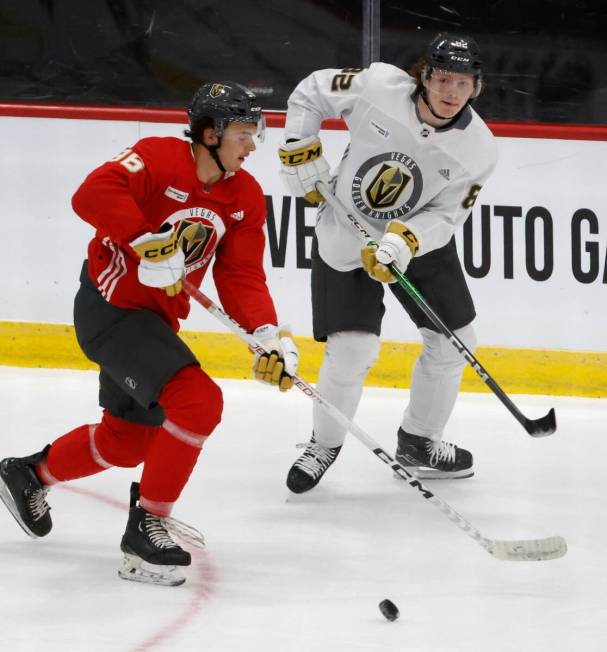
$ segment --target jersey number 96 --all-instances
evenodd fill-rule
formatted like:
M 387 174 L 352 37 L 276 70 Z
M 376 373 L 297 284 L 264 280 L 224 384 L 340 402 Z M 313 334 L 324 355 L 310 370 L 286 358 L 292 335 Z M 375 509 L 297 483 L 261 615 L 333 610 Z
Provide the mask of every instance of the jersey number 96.
M 128 148 L 123 151 L 111 159 L 112 162 L 120 162 L 130 173 L 135 173 L 145 168 L 143 160 L 134 152 Z

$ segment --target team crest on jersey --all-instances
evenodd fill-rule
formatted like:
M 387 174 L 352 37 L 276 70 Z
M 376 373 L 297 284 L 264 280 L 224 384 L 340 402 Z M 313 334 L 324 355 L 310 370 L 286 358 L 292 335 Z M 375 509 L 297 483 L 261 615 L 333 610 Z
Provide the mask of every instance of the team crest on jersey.
M 411 180 L 410 176 L 403 173 L 399 167 L 384 163 L 381 167 L 372 181 L 365 191 L 366 197 L 369 204 L 372 208 L 378 209 L 391 206 L 396 202 Z
M 221 216 L 212 209 L 194 206 L 176 211 L 166 218 L 164 224 L 170 225 L 176 229 L 179 243 L 184 253 L 187 273 L 194 271 L 206 265 L 211 259 L 219 242 L 226 231 L 226 226 Z
M 354 204 L 359 211 L 368 217 L 376 219 L 393 219 L 403 217 L 415 207 L 421 195 L 423 184 L 421 173 L 417 164 L 411 157 L 400 152 L 388 152 L 373 157 L 363 163 L 354 176 L 352 184 L 352 195 Z
M 178 238 L 181 244 L 185 257 L 185 262 L 186 266 L 190 266 L 203 258 L 211 237 L 215 230 L 210 226 L 198 221 L 191 221 L 186 219 L 181 222 L 177 229 Z

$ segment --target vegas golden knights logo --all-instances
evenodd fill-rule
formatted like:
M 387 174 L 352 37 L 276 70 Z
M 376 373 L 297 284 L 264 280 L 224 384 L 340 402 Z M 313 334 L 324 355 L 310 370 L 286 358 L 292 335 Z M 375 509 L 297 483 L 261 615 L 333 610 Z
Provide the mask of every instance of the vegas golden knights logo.
M 401 168 L 384 163 L 376 175 L 367 188 L 365 192 L 369 205 L 375 209 L 386 208 L 394 205 L 411 179 Z
M 222 84 L 214 83 L 211 87 L 209 94 L 211 97 L 216 98 L 223 94 L 225 88 Z
M 185 260 L 186 264 L 192 264 L 202 259 L 205 247 L 214 229 L 205 226 L 199 222 L 192 222 L 188 220 L 183 220 L 178 227 L 177 235 L 185 256 Z

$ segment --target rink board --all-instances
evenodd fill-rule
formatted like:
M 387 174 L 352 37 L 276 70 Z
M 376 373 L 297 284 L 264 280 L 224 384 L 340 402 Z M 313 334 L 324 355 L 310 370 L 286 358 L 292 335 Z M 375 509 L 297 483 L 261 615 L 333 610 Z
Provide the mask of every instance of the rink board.
M 598 396 L 607 395 L 607 341 L 604 336 L 607 253 L 602 172 L 607 145 L 600 134 L 555 131 L 534 129 L 531 137 L 513 137 L 517 130 L 496 129 L 500 159 L 496 170 L 483 189 L 467 223 L 456 234 L 458 248 L 477 311 L 478 358 L 506 390 Z M 44 107 L 40 111 L 4 112 L 0 127 L 3 148 L 0 169 L 6 191 L 0 209 L 7 247 L 0 258 L 0 271 L 5 283 L 1 308 L 0 364 L 81 368 L 85 365 L 69 327 L 80 268 L 92 230 L 71 211 L 70 197 L 90 170 L 144 136 L 181 136 L 184 125 L 177 112 L 157 111 L 149 115 L 141 108 L 100 116 L 97 108 L 80 114 L 69 107 L 56 107 L 55 113 Z M 267 278 L 281 322 L 288 322 L 302 348 L 303 375 L 314 380 L 320 361 L 320 347 L 311 341 L 310 252 L 316 209 L 285 194 L 279 179 L 276 150 L 282 139 L 281 117 L 273 113 L 265 142 L 247 161 L 247 169 L 258 178 L 266 196 L 268 211 L 265 263 Z M 419 349 L 419 334 L 388 291 L 382 333 L 382 357 L 368 378 L 368 384 L 408 387 L 411 363 Z M 209 373 L 226 377 L 246 377 L 250 363 L 235 356 L 241 345 L 225 334 L 224 326 L 197 305 L 183 326 L 196 340 L 193 346 Z M 347 142 L 348 134 L 335 122 L 321 132 L 327 158 L 335 166 Z M 485 389 L 471 370 L 464 379 L 464 387 L 472 391 Z M 218 300 L 209 274 L 202 288 L 213 300 Z
M 512 393 L 562 395 L 567 396 L 607 397 L 607 354 L 549 350 L 529 350 L 506 348 L 479 347 L 475 355 L 505 391 Z M 96 365 L 84 357 L 79 349 L 72 325 L 0 322 L 0 365 L 76 369 L 96 369 Z M 251 377 L 251 355 L 241 341 L 232 333 L 218 333 L 183 331 L 181 335 L 200 361 L 203 368 L 213 377 L 244 379 Z M 418 343 L 384 341 L 381 346 L 380 358 L 369 374 L 366 385 L 407 389 L 410 385 L 412 365 L 422 349 Z M 324 346 L 309 337 L 296 337 L 301 361 L 299 372 L 302 377 L 311 382 L 316 382 Z M 462 391 L 481 392 L 490 391 L 472 369 L 467 366 L 462 383 Z

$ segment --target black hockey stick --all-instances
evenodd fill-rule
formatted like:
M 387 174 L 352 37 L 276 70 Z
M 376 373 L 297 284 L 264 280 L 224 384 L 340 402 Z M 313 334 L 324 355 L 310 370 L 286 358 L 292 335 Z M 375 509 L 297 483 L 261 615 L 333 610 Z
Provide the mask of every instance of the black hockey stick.
M 496 559 L 511 561 L 541 561 L 561 558 L 566 554 L 567 546 L 565 539 L 559 535 L 540 539 L 516 540 L 494 540 L 486 537 L 447 503 L 419 481 L 414 475 L 395 460 L 369 435 L 361 428 L 321 395 L 317 389 L 298 376 L 294 376 L 294 384 L 307 396 L 323 407 L 331 417 L 343 426 L 401 478 L 422 497 L 435 506 L 453 523 Z M 263 353 L 267 352 L 259 341 L 245 330 L 216 304 L 185 278 L 183 284 L 185 292 L 207 310 L 243 341 L 254 352 Z
M 418 290 L 400 270 L 394 263 L 388 266 L 399 284 L 415 302 L 433 324 L 451 343 L 485 383 L 532 437 L 543 437 L 553 434 L 557 429 L 554 407 L 546 415 L 537 419 L 531 419 L 525 416 L 505 393 L 478 360 L 461 341 L 446 325 L 428 304 Z M 325 182 L 320 181 L 316 184 L 318 189 L 331 207 L 339 214 L 347 218 L 357 231 L 367 246 L 378 246 L 371 237 L 362 224 L 353 216 L 333 193 L 331 189 Z

